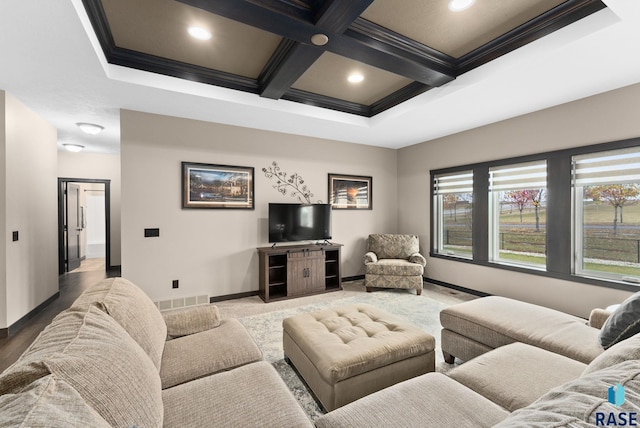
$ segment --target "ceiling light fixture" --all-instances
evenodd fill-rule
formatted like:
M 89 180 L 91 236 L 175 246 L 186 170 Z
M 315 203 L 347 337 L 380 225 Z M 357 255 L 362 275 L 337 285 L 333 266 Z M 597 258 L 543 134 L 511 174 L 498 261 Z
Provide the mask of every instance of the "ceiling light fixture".
M 317 34 L 313 34 L 311 37 L 311 41 L 314 45 L 319 46 L 323 46 L 327 44 L 329 40 L 328 36 L 324 34 L 318 33 Z
M 63 144 L 64 148 L 68 151 L 73 152 L 79 152 L 84 149 L 84 146 L 76 144 Z
M 362 74 L 358 73 L 353 73 L 349 75 L 347 79 L 350 83 L 359 83 L 363 81 L 364 80 L 364 76 Z
M 187 31 L 194 38 L 198 39 L 199 40 L 207 40 L 211 39 L 212 35 L 209 31 L 201 27 L 194 26 L 190 26 Z
M 449 11 L 450 10 L 454 12 L 457 12 L 465 10 L 472 6 L 475 2 L 475 0 L 450 0 L 448 4 Z
M 88 123 L 82 123 L 80 122 L 75 124 L 84 132 L 91 135 L 95 135 L 98 134 L 104 130 L 104 127 L 101 126 L 96 124 Z

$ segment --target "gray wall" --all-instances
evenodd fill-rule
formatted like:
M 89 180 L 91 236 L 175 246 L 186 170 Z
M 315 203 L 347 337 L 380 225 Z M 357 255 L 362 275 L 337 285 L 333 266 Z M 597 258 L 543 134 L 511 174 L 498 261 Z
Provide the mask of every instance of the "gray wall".
M 431 232 L 429 223 L 431 204 L 429 196 L 430 170 L 562 149 L 631 138 L 640 136 L 640 123 L 637 113 L 640 109 L 640 85 L 635 85 L 552 108 L 402 149 L 398 152 L 399 224 L 400 232 L 418 233 L 427 252 Z M 631 293 L 580 283 L 560 280 L 435 258 L 429 258 L 426 276 L 445 282 L 485 292 L 542 304 L 586 317 L 592 307 L 605 307 L 610 304 L 618 303 Z
M 333 242 L 344 244 L 342 258 L 343 276 L 353 276 L 365 273 L 361 260 L 365 250 L 365 241 L 368 233 L 397 232 L 397 187 L 396 150 L 318 139 L 123 110 L 121 116 L 122 228 L 122 275 L 139 285 L 154 299 L 205 294 L 216 296 L 247 292 L 258 290 L 258 260 L 256 247 L 268 245 L 267 220 L 269 202 L 298 202 L 294 198 L 279 193 L 272 187 L 275 182 L 266 178 L 261 169 L 276 161 L 286 173 L 299 173 L 314 194 L 312 201 L 327 201 L 328 173 L 373 176 L 373 210 L 334 210 L 332 218 Z M 255 210 L 181 209 L 181 161 L 255 167 Z M 160 238 L 143 238 L 143 229 L 160 227 Z M 180 279 L 180 288 L 175 290 L 170 287 L 173 279 Z
M 0 328 L 9 327 L 58 291 L 57 216 L 56 181 L 57 155 L 56 151 L 57 133 L 55 128 L 38 116 L 9 94 L 0 90 L 0 202 L 2 209 L 0 216 L 0 235 L 2 242 L 0 252 Z M 13 231 L 19 231 L 19 240 L 14 242 L 11 235 Z

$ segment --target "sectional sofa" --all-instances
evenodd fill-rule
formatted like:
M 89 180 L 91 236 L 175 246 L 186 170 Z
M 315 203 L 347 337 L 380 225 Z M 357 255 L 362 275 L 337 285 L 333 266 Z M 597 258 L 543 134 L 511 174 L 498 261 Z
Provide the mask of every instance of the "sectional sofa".
M 488 297 L 452 306 L 441 312 L 444 358 L 463 357 L 468 360 L 446 373 L 428 373 L 370 395 L 327 414 L 315 422 L 318 428 L 340 427 L 351 428 L 379 426 L 392 427 L 426 426 L 449 427 L 546 427 L 637 426 L 640 418 L 640 292 L 626 301 L 611 316 L 601 310 L 594 311 L 589 322 L 554 310 L 509 299 Z
M 237 319 L 220 319 L 216 307 L 209 305 L 161 313 L 140 289 L 123 278 L 105 280 L 88 290 L 54 320 L 15 363 L 0 375 L 0 427 L 309 427 L 313 426 L 273 367 L 262 359 L 261 352 Z M 541 307 L 501 298 L 483 298 L 450 307 L 441 313 L 442 326 L 458 335 L 443 344 L 447 357 L 469 358 L 446 373 L 429 373 L 397 384 L 327 413 L 315 422 L 316 427 L 411 427 L 415 426 L 460 427 L 569 427 L 637 425 L 640 411 L 640 340 L 639 293 L 612 315 L 594 310 L 590 322 Z
M 250 427 L 312 427 L 311 423 L 274 368 L 262 359 L 261 351 L 241 324 L 235 319 L 220 320 L 216 306 L 208 305 L 161 313 L 143 291 L 126 279 L 106 279 L 83 293 L 69 309 L 59 314 L 17 361 L 0 375 L 0 427 Z

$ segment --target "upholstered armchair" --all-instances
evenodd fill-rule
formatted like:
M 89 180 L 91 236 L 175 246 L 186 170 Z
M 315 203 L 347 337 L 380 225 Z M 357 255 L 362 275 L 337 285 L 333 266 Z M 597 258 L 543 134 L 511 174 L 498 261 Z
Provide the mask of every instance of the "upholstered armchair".
M 426 259 L 419 252 L 419 239 L 416 235 L 394 234 L 370 234 L 368 240 L 367 252 L 364 257 L 365 271 L 365 286 L 369 292 L 373 288 L 391 288 L 416 289 L 416 295 L 420 295 L 423 287 L 423 276 Z

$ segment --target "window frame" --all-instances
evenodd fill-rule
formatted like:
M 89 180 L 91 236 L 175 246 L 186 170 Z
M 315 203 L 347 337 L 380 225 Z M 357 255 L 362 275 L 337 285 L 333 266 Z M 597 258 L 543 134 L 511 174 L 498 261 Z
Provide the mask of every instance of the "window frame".
M 471 173 L 472 184 L 475 180 L 472 170 L 461 170 L 440 174 L 436 174 L 432 176 L 431 196 L 432 206 L 436 208 L 432 210 L 432 222 L 431 245 L 431 252 L 434 252 L 443 257 L 464 259 L 468 260 L 473 258 L 473 237 L 471 247 L 472 252 L 469 256 L 459 253 L 454 253 L 448 254 L 440 251 L 444 237 L 444 202 L 440 195 L 436 193 L 436 179 L 439 177 L 454 176 L 458 174 L 463 175 Z M 473 189 L 472 191 L 472 218 L 473 219 Z M 473 235 L 473 220 L 472 221 L 472 237 Z M 453 191 L 446 194 L 456 194 Z
M 640 147 L 640 137 L 629 139 L 602 143 L 503 159 L 430 170 L 430 200 L 432 205 L 434 200 L 434 179 L 436 175 L 472 170 L 474 179 L 473 188 L 472 239 L 473 255 L 471 259 L 440 254 L 434 251 L 434 206 L 430 210 L 431 242 L 429 255 L 433 258 L 477 265 L 580 283 L 630 291 L 638 291 L 640 285 L 617 280 L 578 275 L 574 273 L 576 249 L 574 228 L 574 200 L 572 174 L 572 160 L 573 156 L 634 147 Z M 489 256 L 489 168 L 536 161 L 547 160 L 547 214 L 546 233 L 547 246 L 546 271 L 526 266 L 491 262 Z

